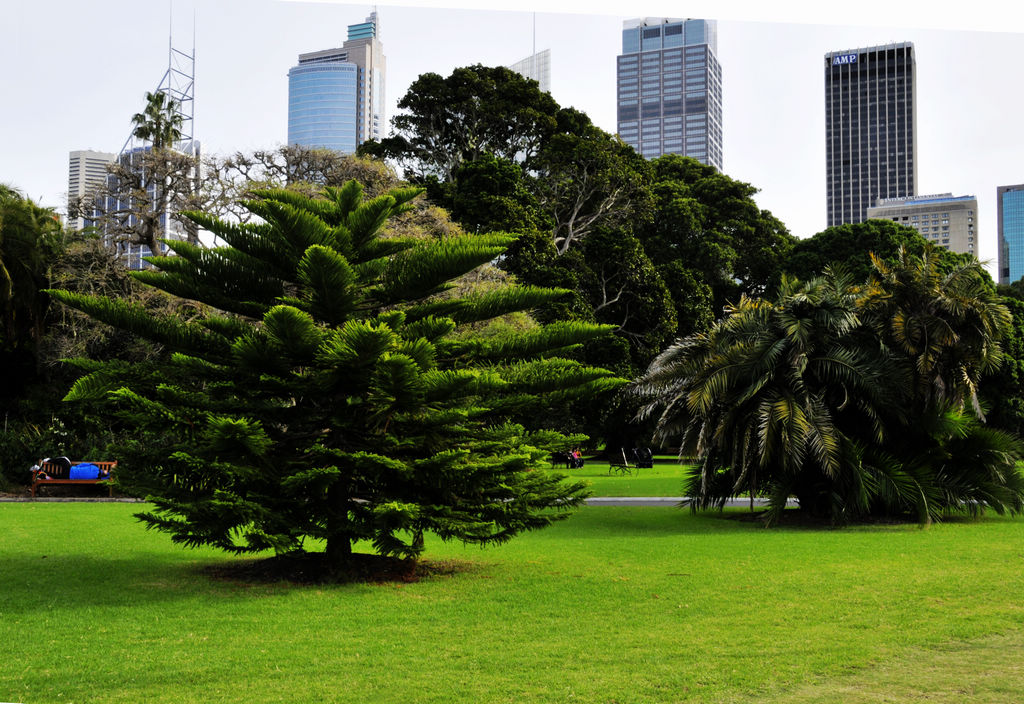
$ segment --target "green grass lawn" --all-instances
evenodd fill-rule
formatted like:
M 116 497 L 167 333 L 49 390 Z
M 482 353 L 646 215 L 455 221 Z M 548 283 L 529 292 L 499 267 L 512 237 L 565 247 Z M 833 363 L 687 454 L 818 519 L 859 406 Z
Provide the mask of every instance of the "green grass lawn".
M 681 497 L 682 467 L 674 458 L 665 457 L 665 463 L 655 463 L 653 468 L 633 469 L 631 474 L 609 473 L 609 462 L 587 460 L 583 468 L 566 470 L 574 479 L 581 479 L 590 483 L 593 495 L 607 497 L 624 496 Z
M 336 586 L 249 585 L 211 580 L 197 568 L 233 559 L 210 550 L 184 550 L 130 518 L 138 504 L 0 504 L 0 702 L 630 702 L 1019 702 L 1024 653 L 1024 520 L 993 518 L 931 526 L 876 526 L 838 530 L 776 529 L 668 508 L 588 507 L 556 526 L 487 550 L 428 542 L 429 556 L 460 568 L 416 583 Z

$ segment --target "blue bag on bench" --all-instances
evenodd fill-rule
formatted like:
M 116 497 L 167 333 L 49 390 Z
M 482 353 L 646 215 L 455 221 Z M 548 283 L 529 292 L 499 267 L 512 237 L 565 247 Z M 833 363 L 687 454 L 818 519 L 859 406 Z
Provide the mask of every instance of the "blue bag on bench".
M 90 463 L 81 463 L 70 468 L 70 474 L 69 478 L 72 480 L 95 480 L 99 478 L 100 469 L 97 465 Z

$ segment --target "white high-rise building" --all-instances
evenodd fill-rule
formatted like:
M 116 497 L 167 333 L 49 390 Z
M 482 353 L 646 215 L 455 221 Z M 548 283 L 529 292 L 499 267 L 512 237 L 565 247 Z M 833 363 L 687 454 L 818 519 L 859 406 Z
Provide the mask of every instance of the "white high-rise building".
M 890 219 L 896 223 L 914 228 L 927 240 L 938 247 L 960 253 L 968 253 L 977 257 L 978 207 L 976 196 L 970 195 L 953 197 L 952 193 L 880 199 L 876 205 L 868 208 L 866 212 L 866 219 Z
M 550 49 L 545 49 L 506 67 L 525 77 L 538 81 L 541 91 L 551 93 Z
M 68 213 L 75 212 L 79 204 L 83 205 L 106 184 L 107 168 L 116 158 L 117 154 L 88 150 L 70 151 L 69 158 Z M 82 229 L 93 224 L 86 216 L 88 212 L 80 212 L 77 218 L 69 218 L 67 225 L 73 229 Z

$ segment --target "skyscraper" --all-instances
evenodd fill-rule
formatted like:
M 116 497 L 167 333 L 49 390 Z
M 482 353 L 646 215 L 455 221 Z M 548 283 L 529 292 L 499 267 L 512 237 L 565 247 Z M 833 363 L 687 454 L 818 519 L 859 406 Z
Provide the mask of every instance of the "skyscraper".
M 722 85 L 721 68 L 717 58 L 717 25 L 715 21 L 697 19 L 643 18 L 624 22 L 622 36 L 622 53 L 617 60 L 617 81 L 618 103 L 617 134 L 646 158 L 652 158 L 670 153 L 686 155 L 722 170 Z
M 998 282 L 1002 284 L 1014 283 L 1024 277 L 1024 184 L 1004 186 L 997 187 L 998 268 Z
M 867 208 L 875 205 L 879 199 L 902 198 L 916 195 L 916 66 L 913 43 L 905 42 L 858 49 L 828 52 L 824 61 L 826 132 L 827 226 L 865 221 Z
M 69 152 L 68 213 L 78 213 L 75 218 L 69 218 L 68 228 L 79 229 L 93 225 L 93 220 L 88 216 L 93 209 L 89 204 L 98 194 L 107 182 L 107 167 L 117 158 L 117 154 L 88 150 Z
M 365 22 L 348 26 L 348 38 L 341 47 L 299 55 L 298 65 L 290 68 L 289 75 L 288 144 L 314 148 L 325 148 L 352 154 L 358 145 L 369 139 L 379 138 L 383 135 L 386 68 L 376 12 L 372 12 Z
M 538 81 L 539 85 L 541 91 L 550 93 L 550 49 L 545 49 L 510 65 L 507 68 L 525 77 Z

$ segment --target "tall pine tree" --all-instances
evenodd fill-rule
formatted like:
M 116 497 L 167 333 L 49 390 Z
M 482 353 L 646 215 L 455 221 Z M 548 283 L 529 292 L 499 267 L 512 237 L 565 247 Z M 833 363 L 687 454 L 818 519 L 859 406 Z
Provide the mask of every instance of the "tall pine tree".
M 285 190 L 265 190 L 244 205 L 262 221 L 238 225 L 193 212 L 187 216 L 228 244 L 214 249 L 168 241 L 176 256 L 150 258 L 154 270 L 134 273 L 139 280 L 173 295 L 196 302 L 194 318 L 159 317 L 119 300 L 52 290 L 53 297 L 105 322 L 159 343 L 171 354 L 150 366 L 75 360 L 86 372 L 67 394 L 67 401 L 111 400 L 135 430 L 137 441 L 123 448 L 123 483 L 149 498 L 154 507 L 137 517 L 187 546 L 212 545 L 238 554 L 272 549 L 280 555 L 323 544 L 330 569 L 343 572 L 358 541 L 366 541 L 381 555 L 410 558 L 422 553 L 424 533 L 480 544 L 497 543 L 565 516 L 585 497 L 585 487 L 544 469 L 546 454 L 575 440 L 553 432 L 527 428 L 519 422 L 542 407 L 606 391 L 624 382 L 607 372 L 558 357 L 558 353 L 608 334 L 608 326 L 556 323 L 496 336 L 480 335 L 481 322 L 544 305 L 567 292 L 509 285 L 474 294 L 455 292 L 453 280 L 500 255 L 516 236 L 502 233 L 432 239 L 391 239 L 378 236 L 387 218 L 407 210 L 419 189 L 401 189 L 364 202 L 360 185 L 354 181 L 314 199 Z

